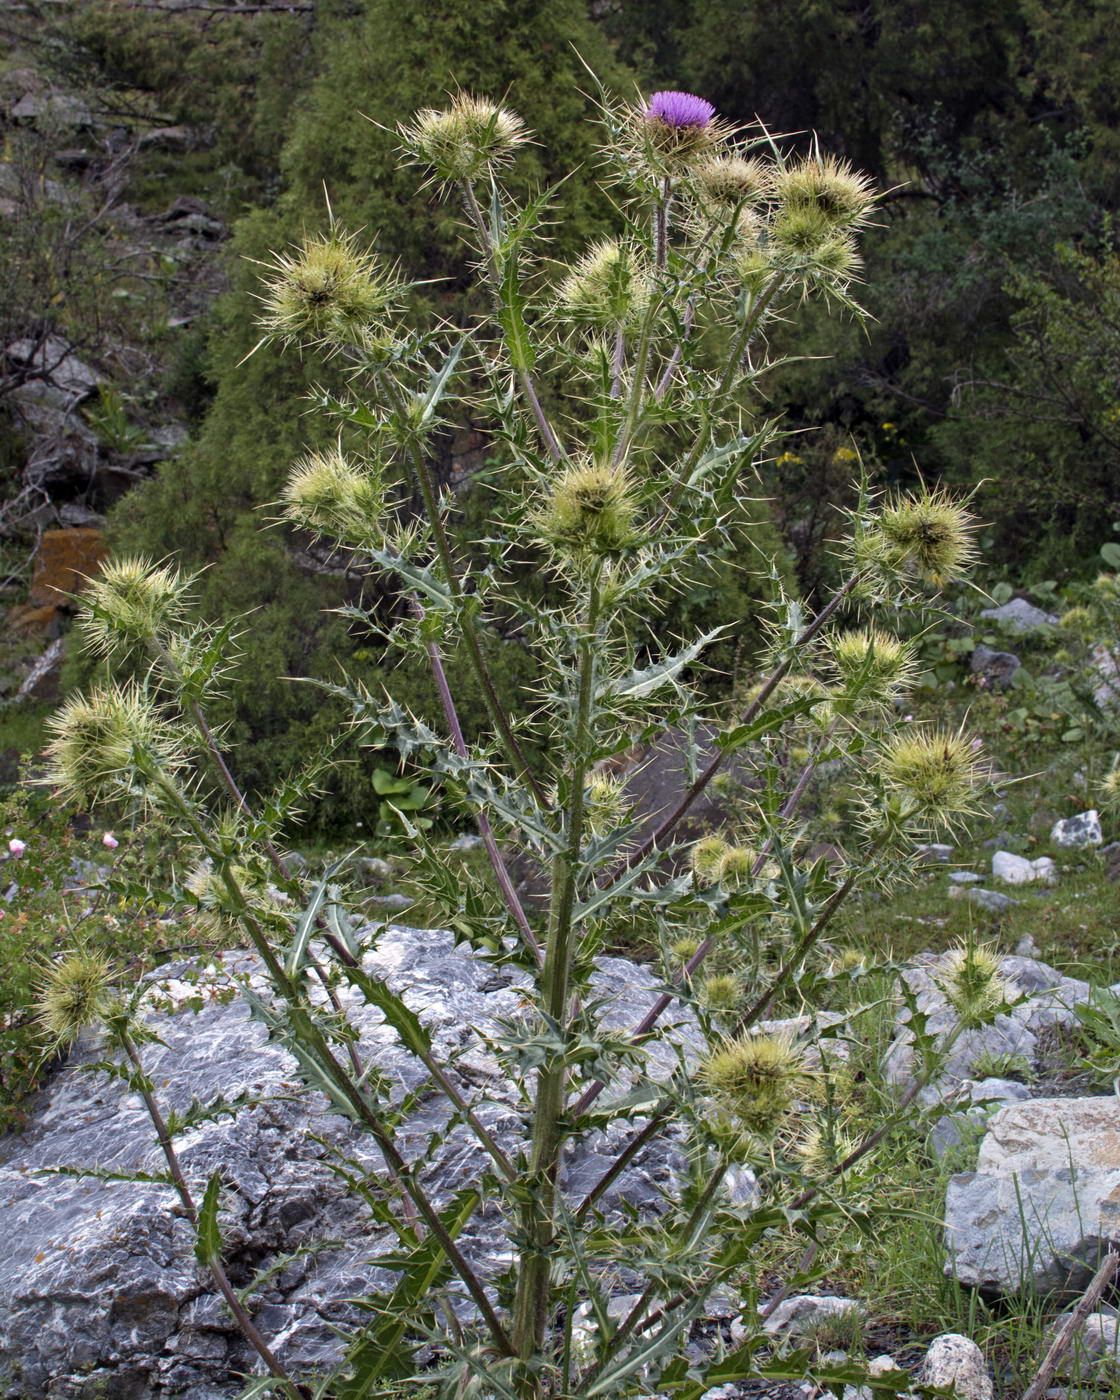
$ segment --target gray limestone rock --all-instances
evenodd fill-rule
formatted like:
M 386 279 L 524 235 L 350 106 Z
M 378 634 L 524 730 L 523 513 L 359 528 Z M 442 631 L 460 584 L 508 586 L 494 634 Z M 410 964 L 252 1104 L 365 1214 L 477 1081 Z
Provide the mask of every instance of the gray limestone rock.
M 796 1295 L 784 1300 L 764 1323 L 764 1331 L 774 1335 L 800 1336 L 809 1331 L 826 1319 L 854 1313 L 861 1317 L 865 1311 L 864 1305 L 855 1299 L 832 1295 Z
M 78 1071 L 100 1054 L 92 1043 L 77 1050 L 38 1096 L 26 1132 L 0 1139 L 0 1367 L 18 1400 L 77 1400 L 102 1393 L 126 1400 L 187 1396 L 217 1400 L 240 1393 L 237 1372 L 253 1372 L 254 1362 L 193 1255 L 193 1235 L 172 1191 L 164 1186 L 41 1173 L 59 1167 L 158 1172 L 163 1164 L 142 1106 L 118 1079 Z M 192 1126 L 177 1143 L 185 1173 L 199 1193 L 212 1172 L 220 1169 L 225 1184 L 221 1222 L 226 1264 L 236 1284 L 294 1254 L 256 1293 L 256 1321 L 288 1365 L 302 1370 L 339 1357 L 338 1333 L 360 1316 L 352 1300 L 392 1285 L 393 1273 L 375 1262 L 396 1244 L 395 1236 L 371 1216 L 334 1169 L 345 1158 L 349 1170 L 381 1177 L 385 1166 L 368 1138 L 302 1085 L 287 1051 L 269 1041 L 240 994 L 221 1000 L 231 964 L 261 986 L 254 958 L 230 954 L 226 967 L 192 982 L 190 964 L 162 970 L 159 986 L 173 1005 L 196 999 L 203 1009 L 149 1013 L 160 1042 L 144 1046 L 146 1065 L 165 1111 L 243 1093 L 253 1101 L 236 1115 Z M 401 994 L 429 1031 L 439 1056 L 456 1062 L 452 1077 L 507 1154 L 519 1151 L 525 1130 L 515 1093 L 484 1041 L 499 1020 L 523 1016 L 522 973 L 476 960 L 445 932 L 386 928 L 366 964 Z M 449 1102 L 436 1092 L 376 1009 L 344 989 L 363 1057 L 375 1061 L 395 1102 L 414 1092 L 398 1128 L 398 1146 L 407 1161 L 421 1161 L 425 1188 L 438 1206 L 486 1176 L 489 1163 L 469 1129 L 454 1125 L 430 1157 L 431 1133 L 450 1124 Z M 681 1140 L 669 1132 L 640 1154 L 602 1198 L 609 1213 L 625 1205 L 645 1215 L 660 1210 L 685 1166 Z M 593 988 L 610 1026 L 633 1025 L 657 995 L 656 979 L 631 961 L 601 958 Z M 492 1279 L 508 1265 L 508 1197 L 488 1188 L 483 1203 L 458 1240 L 484 1279 Z M 561 1186 L 577 1202 L 642 1120 L 634 1119 L 588 1134 L 569 1154 Z M 657 1078 L 672 1072 L 679 1050 L 691 1059 L 703 1043 L 691 1012 L 677 1005 L 666 1018 L 667 1038 L 650 1045 L 645 1073 Z M 748 1198 L 754 1183 L 736 1178 L 726 1188 L 738 1200 Z
M 1039 1292 L 1079 1290 L 1087 1282 L 1107 1245 L 1120 1239 L 1120 1103 L 1112 1096 L 1080 1099 L 1038 1099 L 1005 1106 L 994 1115 L 978 1153 L 977 1172 L 960 1174 L 950 1179 L 946 1202 L 947 1271 L 964 1284 L 995 1292 L 1013 1292 L 1025 1287 Z
M 1037 631 L 1046 626 L 1055 625 L 1058 621 L 1057 617 L 1038 608 L 1021 598 L 1016 598 L 998 607 L 981 610 L 979 616 L 984 619 L 994 621 L 1009 632 L 1016 634 L 1025 634 Z
M 978 887 L 955 884 L 949 891 L 950 898 L 962 898 L 981 907 L 989 912 L 1001 913 L 1014 906 L 1018 901 L 1000 892 Z
M 1019 657 L 1012 652 L 998 651 L 983 645 L 976 647 L 971 656 L 970 667 L 972 673 L 978 677 L 978 681 L 993 689 L 1005 689 L 1012 684 L 1015 675 L 1022 665 Z

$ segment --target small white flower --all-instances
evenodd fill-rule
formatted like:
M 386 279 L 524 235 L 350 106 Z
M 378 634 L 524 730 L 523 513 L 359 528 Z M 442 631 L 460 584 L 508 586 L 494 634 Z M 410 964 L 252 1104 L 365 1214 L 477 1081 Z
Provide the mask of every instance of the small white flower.
M 22 857 L 26 849 L 26 843 L 18 838 L 12 838 L 8 844 L 8 849 L 11 856 L 15 858 Z
M 118 848 L 119 842 L 111 831 L 106 831 L 101 838 L 104 847 L 110 850 L 114 850 Z

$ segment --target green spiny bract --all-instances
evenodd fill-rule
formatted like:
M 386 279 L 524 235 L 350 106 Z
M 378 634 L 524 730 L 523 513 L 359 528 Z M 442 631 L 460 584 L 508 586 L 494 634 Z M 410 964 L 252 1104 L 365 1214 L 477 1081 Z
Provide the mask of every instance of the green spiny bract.
M 412 122 L 399 128 L 403 149 L 409 159 L 429 168 L 438 181 L 449 183 L 468 182 L 495 171 L 509 162 L 531 136 L 518 115 L 488 100 L 463 93 L 456 97 L 449 108 L 442 109 L 428 108 L 418 112 Z
M 57 788 L 62 796 L 84 808 L 123 797 L 142 796 L 157 806 L 164 800 L 160 781 L 186 766 L 187 760 L 181 728 L 167 719 L 144 690 L 134 683 L 96 688 L 87 695 L 70 698 L 47 723 L 53 737 L 46 750 L 47 768 L 42 782 Z
M 403 289 L 394 271 L 373 252 L 360 250 L 356 237 L 332 229 L 327 234 L 308 239 L 292 253 L 276 253 L 266 268 L 260 323 L 266 337 L 290 344 L 337 349 L 361 345 L 368 336 L 377 334 L 390 310 L 398 303 Z
M 848 696 L 886 703 L 907 690 L 913 683 L 916 673 L 913 649 L 882 629 L 873 626 L 864 629 L 831 634 L 827 643 L 830 659 Z
M 40 982 L 38 1019 L 44 1030 L 56 1046 L 63 1048 L 71 1044 L 82 1031 L 99 1023 L 112 1012 L 116 1002 L 112 994 L 112 968 L 107 956 L 86 949 L 79 949 L 65 955 L 46 969 Z
M 81 601 L 78 626 L 83 646 L 95 655 L 107 657 L 118 651 L 147 646 L 160 639 L 184 620 L 193 578 L 170 565 L 157 565 L 141 556 L 107 561 L 89 583 Z

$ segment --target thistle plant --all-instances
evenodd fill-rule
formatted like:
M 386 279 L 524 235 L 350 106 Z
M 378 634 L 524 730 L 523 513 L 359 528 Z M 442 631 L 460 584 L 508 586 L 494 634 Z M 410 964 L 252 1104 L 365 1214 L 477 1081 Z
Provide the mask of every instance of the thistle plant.
M 530 134 L 515 113 L 466 93 L 400 127 L 401 153 L 461 214 L 490 310 L 465 329 L 407 321 L 404 274 L 333 226 L 264 266 L 262 337 L 331 354 L 347 388 L 315 395 L 338 445 L 294 462 L 277 512 L 285 527 L 344 551 L 353 570 L 393 581 L 408 605 L 395 640 L 426 658 L 445 721 L 438 731 L 355 681 L 318 681 L 353 717 L 348 734 L 418 765 L 482 836 L 493 879 L 484 891 L 449 878 L 441 852 L 403 821 L 415 878 L 479 960 L 519 966 L 527 976 L 525 1016 L 491 1047 L 522 1094 L 525 1137 L 512 1154 L 492 1139 L 453 1063 L 439 1063 L 414 1012 L 362 967 L 379 931 L 346 914 L 336 883 L 303 887 L 278 854 L 285 825 L 313 792 L 317 769 L 260 803 L 243 792 L 205 711 L 214 692 L 233 678 L 234 636 L 190 620 L 189 583 L 166 564 L 122 560 L 88 597 L 81 626 L 99 656 L 143 652 L 146 679 L 71 702 L 55 720 L 51 779 L 81 803 L 110 799 L 157 806 L 194 845 L 199 870 L 182 897 L 243 928 L 272 988 L 254 1007 L 309 1080 L 371 1137 L 428 1245 L 416 1268 L 453 1278 L 474 1309 L 467 1325 L 442 1326 L 434 1297 L 402 1290 L 371 1305 L 396 1320 L 371 1349 L 358 1334 L 337 1374 L 316 1383 L 320 1397 L 370 1395 L 386 1375 L 410 1375 L 415 1348 L 434 1343 L 448 1393 L 522 1399 L 703 1393 L 707 1376 L 800 1375 L 805 1358 L 763 1358 L 752 1339 L 731 1358 L 690 1359 L 684 1344 L 710 1293 L 749 1273 L 754 1242 L 781 1221 L 820 1213 L 875 1142 L 845 1136 L 802 1044 L 759 1027 L 796 989 L 839 907 L 862 883 L 882 889 L 911 870 L 914 844 L 971 812 L 984 781 L 983 761 L 966 734 L 893 730 L 896 700 L 914 674 L 911 652 L 890 633 L 891 616 L 967 570 L 974 549 L 968 512 L 939 490 L 879 500 L 865 487 L 847 525 L 845 582 L 813 610 L 781 592 L 768 559 L 744 560 L 770 594 L 769 641 L 739 712 L 723 715 L 714 744 L 700 740 L 705 649 L 719 636 L 649 641 L 665 597 L 727 540 L 783 430 L 761 412 L 758 387 L 774 364 L 769 332 L 812 298 L 857 318 L 858 234 L 875 210 L 868 180 L 818 151 L 791 157 L 761 127 L 733 131 L 701 96 L 667 91 L 629 105 L 602 101 L 602 179 L 611 186 L 620 228 L 566 268 L 548 262 L 545 235 L 563 190 L 518 202 L 503 178 Z M 372 999 L 476 1138 L 490 1165 L 476 1196 L 501 1202 L 513 1265 L 488 1274 L 456 1244 L 456 1230 L 395 1144 L 395 1106 L 349 1030 L 338 986 Z M 667 986 L 627 1037 L 605 1029 L 590 987 L 595 955 L 619 924 L 640 916 L 667 970 Z M 488 426 L 499 467 L 486 538 L 465 547 L 431 467 L 439 435 L 460 408 Z M 688 1138 L 689 1181 L 637 1232 L 601 1204 L 608 1183 L 670 1127 Z M 803 805 L 823 764 L 847 766 L 861 793 L 861 824 L 843 864 L 810 859 Z M 611 764 L 666 730 L 679 734 L 689 783 L 673 808 L 648 822 Z M 711 1045 L 662 1083 L 645 1073 L 643 1051 L 675 999 L 691 1006 Z M 540 666 L 537 686 L 508 708 L 488 667 L 485 633 L 510 615 Z M 632 1132 L 602 1180 L 580 1200 L 564 1192 L 563 1154 L 601 1128 L 631 1120 Z M 748 778 L 723 830 L 685 837 L 696 800 L 733 762 Z M 452 647 L 465 654 L 486 704 L 487 726 L 465 733 L 443 659 Z M 620 1320 L 604 1306 L 609 1273 L 621 1266 L 644 1277 L 638 1303 Z M 512 850 L 543 872 L 544 908 L 525 907 L 506 864 Z M 729 1169 L 745 1162 L 758 1173 L 763 1203 L 736 1204 L 724 1189 Z M 590 1304 L 588 1346 L 571 1346 L 572 1316 Z M 518 586 L 527 562 L 548 584 L 539 598 Z M 860 1377 L 842 1369 L 817 1373 L 837 1384 Z M 368 627 L 377 619 L 358 605 L 347 613 Z

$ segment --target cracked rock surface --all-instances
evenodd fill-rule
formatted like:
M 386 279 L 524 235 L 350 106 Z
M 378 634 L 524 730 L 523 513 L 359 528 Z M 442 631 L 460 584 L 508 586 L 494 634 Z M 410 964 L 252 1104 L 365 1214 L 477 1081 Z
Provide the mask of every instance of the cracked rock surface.
M 96 1044 L 80 1046 L 39 1096 L 25 1133 L 0 1139 L 0 1393 L 7 1400 L 163 1400 L 222 1400 L 241 1391 L 238 1373 L 254 1371 L 254 1361 L 193 1254 L 193 1234 L 170 1187 L 43 1173 L 58 1167 L 158 1173 L 164 1165 L 139 1099 L 118 1079 L 75 1071 L 100 1057 Z M 168 996 L 179 1004 L 202 996 L 203 1010 L 152 1013 L 150 1023 L 162 1042 L 144 1046 L 145 1065 L 165 1110 L 244 1093 L 254 1102 L 234 1117 L 199 1124 L 177 1139 L 181 1162 L 197 1195 L 216 1169 L 226 1182 L 221 1221 L 226 1264 L 236 1287 L 264 1268 L 275 1270 L 255 1294 L 255 1321 L 285 1362 L 300 1372 L 338 1359 L 342 1345 L 334 1328 L 359 1319 L 352 1299 L 392 1285 L 393 1274 L 371 1262 L 396 1243 L 337 1174 L 343 1158 L 353 1171 L 383 1175 L 384 1165 L 370 1140 L 298 1081 L 292 1059 L 251 1019 L 243 996 L 224 1002 L 211 995 L 229 974 L 193 985 L 183 964 L 160 972 Z M 514 1091 L 484 1041 L 498 1020 L 523 1014 L 522 974 L 480 962 L 443 932 L 388 927 L 367 960 L 367 969 L 388 981 L 427 1026 L 441 1059 L 458 1057 L 453 1077 L 506 1154 L 516 1154 L 524 1139 Z M 398 1146 L 408 1161 L 424 1160 L 434 1131 L 447 1126 L 450 1108 L 375 1009 L 354 994 L 349 1006 L 363 1057 L 376 1063 L 397 1101 L 415 1092 L 399 1126 Z M 684 1164 L 679 1143 L 662 1135 L 621 1174 L 603 1200 L 656 1212 Z M 468 1128 L 454 1124 L 422 1169 L 423 1184 L 438 1206 L 485 1174 L 490 1163 Z M 600 959 L 594 985 L 606 1024 L 622 1028 L 638 1020 L 658 993 L 649 971 L 623 959 Z M 508 1263 L 506 1201 L 490 1189 L 458 1242 L 483 1277 L 493 1279 Z M 566 1165 L 566 1193 L 577 1201 L 642 1119 L 587 1137 Z M 650 1047 L 647 1072 L 660 1078 L 700 1049 L 702 1039 L 690 1012 L 676 1005 L 663 1020 L 670 1034 Z M 255 960 L 239 954 L 226 960 L 257 980 Z

